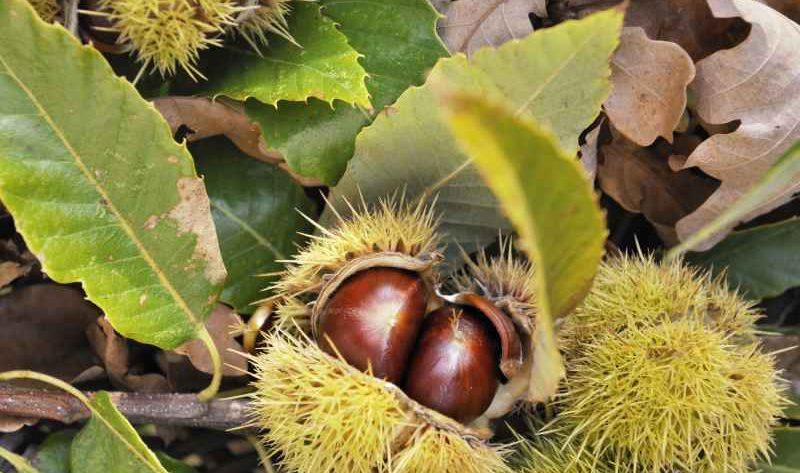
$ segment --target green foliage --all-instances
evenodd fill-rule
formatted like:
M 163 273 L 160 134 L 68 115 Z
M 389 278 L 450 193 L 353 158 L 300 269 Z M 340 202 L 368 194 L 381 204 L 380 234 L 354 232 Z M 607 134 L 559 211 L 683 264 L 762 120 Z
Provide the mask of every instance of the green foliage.
M 800 176 L 800 141 L 791 147 L 783 156 L 776 161 L 757 183 L 733 204 L 689 238 L 669 251 L 666 256 L 667 259 L 675 258 L 690 250 L 718 233 L 731 228 L 741 221 L 747 218 L 750 213 L 784 193 Z
M 603 254 L 606 231 L 603 217 L 592 188 L 579 162 L 561 149 L 554 136 L 532 121 L 516 118 L 512 109 L 489 104 L 471 95 L 455 94 L 446 99 L 453 133 L 497 197 L 520 236 L 521 245 L 536 268 L 537 304 L 536 329 L 532 344 L 534 361 L 529 398 L 542 401 L 556 393 L 563 370 L 552 321 L 565 315 L 580 302 L 588 291 Z
M 800 473 L 800 439 L 800 429 L 796 428 L 787 427 L 775 429 L 775 440 L 774 453 L 770 463 L 762 462 L 758 466 L 763 473 Z
M 297 43 L 276 35 L 261 55 L 249 48 L 241 49 L 231 46 L 211 52 L 208 59 L 214 63 L 213 69 L 207 71 L 208 82 L 201 84 L 201 89 L 210 96 L 224 95 L 241 101 L 250 97 L 266 104 L 276 105 L 279 100 L 294 101 L 305 101 L 312 96 L 330 104 L 336 99 L 363 107 L 370 107 L 369 95 L 365 83 L 366 72 L 358 61 L 359 53 L 347 43 L 347 38 L 337 30 L 333 21 L 321 15 L 320 5 L 312 2 L 295 2 L 289 21 L 289 30 Z
M 302 188 L 291 181 L 285 172 L 272 165 L 245 156 L 226 139 L 218 138 L 196 143 L 190 146 L 199 170 L 204 176 L 223 256 L 229 275 L 220 299 L 230 304 L 240 313 L 251 313 L 255 308 L 252 303 L 265 297 L 263 290 L 273 280 L 258 275 L 276 272 L 284 267 L 275 260 L 284 260 L 295 251 L 295 244 L 299 243 L 298 231 L 308 232 L 310 225 L 300 214 L 313 215 L 313 206 Z
M 76 432 L 72 430 L 63 430 L 52 433 L 48 436 L 43 443 L 39 446 L 35 461 L 36 467 L 43 473 L 70 473 L 70 450 L 72 442 Z
M 579 133 L 593 121 L 610 89 L 608 59 L 617 44 L 623 15 L 610 11 L 539 31 L 524 39 L 507 43 L 496 49 L 481 49 L 468 61 L 461 55 L 439 61 L 422 87 L 408 89 L 392 107 L 390 112 L 380 116 L 357 137 L 355 154 L 344 176 L 332 193 L 332 202 L 341 209 L 343 199 L 358 201 L 361 193 L 369 203 L 396 189 L 404 188 L 409 200 L 438 198 L 436 209 L 443 215 L 442 230 L 450 242 L 460 244 L 469 252 L 496 239 L 498 228 L 509 229 L 509 224 L 501 216 L 494 197 L 467 158 L 458 148 L 439 112 L 433 84 L 444 84 L 515 103 L 518 113 L 537 119 L 543 126 L 551 129 L 569 153 L 577 149 Z M 332 216 L 327 212 L 322 222 L 330 222 Z
M 116 473 L 167 472 L 155 455 L 144 443 L 131 425 L 114 406 L 108 393 L 100 391 L 86 404 L 92 412 L 92 417 L 85 426 L 76 436 L 71 447 L 70 459 L 72 471 L 87 473 L 107 473 L 112 471 Z
M 306 103 L 281 102 L 275 108 L 250 99 L 247 103 L 247 114 L 259 123 L 270 147 L 280 151 L 292 169 L 303 175 L 320 179 L 327 184 L 334 184 L 343 173 L 347 162 L 353 154 L 356 134 L 381 110 L 392 103 L 407 87 L 421 83 L 425 74 L 438 59 L 448 54 L 435 33 L 436 13 L 426 0 L 386 0 L 379 2 L 341 2 L 334 0 L 322 0 L 323 14 L 333 20 L 352 46 L 362 55 L 361 63 L 368 74 L 366 85 L 371 97 L 372 106 L 369 111 L 347 106 L 341 102 L 334 102 L 333 106 L 313 98 Z
M 102 309 L 117 330 L 129 338 L 171 349 L 193 338 L 207 336 L 204 324 L 226 277 L 202 180 L 197 177 L 188 151 L 175 143 L 163 118 L 137 94 L 129 82 L 117 78 L 97 50 L 81 46 L 65 29 L 43 23 L 23 0 L 13 0 L 0 4 L 0 170 L 0 198 L 15 218 L 16 226 L 51 278 L 61 283 L 81 282 L 90 299 Z
M 800 219 L 789 220 L 731 233 L 728 237 L 708 251 L 688 254 L 687 261 L 712 270 L 717 273 L 726 275 L 729 285 L 733 288 L 741 290 L 744 295 L 756 300 L 776 296 L 793 287 L 800 285 Z
M 156 456 L 165 468 L 171 473 L 197 473 L 197 470 L 190 466 L 173 458 L 166 454 L 162 452 L 156 452 Z
M 21 379 L 33 380 L 51 385 L 70 394 L 82 402 L 91 411 L 91 418 L 73 439 L 69 454 L 71 471 L 83 473 L 140 473 L 145 472 L 168 473 L 154 454 L 145 444 L 131 425 L 116 408 L 107 392 L 98 391 L 91 400 L 80 391 L 59 379 L 46 375 L 29 371 L 9 371 L 0 373 L 0 382 Z

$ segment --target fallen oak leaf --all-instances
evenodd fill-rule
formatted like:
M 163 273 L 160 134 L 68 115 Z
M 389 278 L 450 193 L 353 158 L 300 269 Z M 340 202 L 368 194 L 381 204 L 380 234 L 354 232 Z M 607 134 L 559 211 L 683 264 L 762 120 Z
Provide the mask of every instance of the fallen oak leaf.
M 721 18 L 714 15 L 705 0 L 637 0 L 628 3 L 625 21 L 625 27 L 642 27 L 650 39 L 672 42 L 684 49 L 695 62 L 718 50 L 729 48 L 740 42 L 746 25 L 738 18 Z
M 496 47 L 509 40 L 522 38 L 534 31 L 528 16 L 529 12 L 541 17 L 547 16 L 546 0 L 459 0 L 442 7 L 445 17 L 438 24 L 437 31 L 451 53 L 462 52 L 469 56 L 483 46 Z
M 685 240 L 732 205 L 767 172 L 770 167 L 800 136 L 800 117 L 796 113 L 800 99 L 800 26 L 764 4 L 749 0 L 708 0 L 714 15 L 721 18 L 741 17 L 751 24 L 751 32 L 744 42 L 734 48 L 717 52 L 697 63 L 697 78 L 691 87 L 697 99 L 697 112 L 705 122 L 720 124 L 740 120 L 740 126 L 732 133 L 714 135 L 699 145 L 689 157 L 684 167 L 696 166 L 722 182 L 720 188 L 695 211 L 677 223 L 679 239 Z M 695 248 L 699 250 L 708 249 L 723 238 L 737 224 L 765 213 L 789 201 L 794 193 L 800 191 L 800 180 L 787 183 L 768 200 L 733 222 Z
M 612 142 L 601 147 L 602 157 L 599 161 L 597 178 L 602 190 L 628 211 L 643 214 L 652 223 L 662 240 L 669 244 L 676 243 L 677 237 L 674 228 L 675 223 L 700 205 L 716 188 L 716 181 L 687 170 L 675 172 L 669 167 L 666 151 L 661 156 L 655 147 L 643 148 L 628 140 L 612 127 Z
M 580 160 L 586 172 L 590 182 L 594 182 L 597 175 L 599 143 L 600 133 L 606 123 L 605 117 L 602 117 L 594 128 L 593 128 L 586 134 L 585 143 L 580 146 L 579 150 L 580 156 Z
M 681 120 L 687 101 L 687 87 L 695 77 L 695 67 L 689 55 L 675 43 L 651 40 L 641 27 L 628 27 L 623 29 L 620 44 L 611 61 L 613 90 L 603 107 L 613 126 L 629 139 L 642 146 L 649 146 L 660 136 L 672 143 L 673 132 Z

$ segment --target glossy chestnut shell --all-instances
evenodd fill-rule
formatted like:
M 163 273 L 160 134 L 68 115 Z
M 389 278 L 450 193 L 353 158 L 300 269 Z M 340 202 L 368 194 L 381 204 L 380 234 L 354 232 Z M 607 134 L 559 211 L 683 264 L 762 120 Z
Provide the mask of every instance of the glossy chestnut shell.
M 466 424 L 478 417 L 488 408 L 498 387 L 500 354 L 497 333 L 485 315 L 475 309 L 464 306 L 447 305 L 429 314 L 423 323 L 420 338 L 410 360 L 403 389 L 409 397 L 426 406 Z
M 335 291 L 321 312 L 319 322 L 319 344 L 323 350 L 336 356 L 337 352 L 351 365 L 363 371 L 372 370 L 373 375 L 399 385 L 402 380 L 410 354 L 416 343 L 427 306 L 428 295 L 426 286 L 421 276 L 414 272 L 395 268 L 377 267 L 361 271 L 345 280 Z

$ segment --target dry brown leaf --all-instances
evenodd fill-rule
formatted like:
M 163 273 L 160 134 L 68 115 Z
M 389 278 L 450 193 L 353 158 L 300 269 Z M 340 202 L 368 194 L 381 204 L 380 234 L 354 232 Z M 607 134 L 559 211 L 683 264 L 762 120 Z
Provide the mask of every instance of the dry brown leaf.
M 676 43 L 650 40 L 641 27 L 629 27 L 622 30 L 620 45 L 612 58 L 612 77 L 613 91 L 604 104 L 605 111 L 615 128 L 629 139 L 642 146 L 649 146 L 660 136 L 672 143 L 673 132 L 680 121 L 686 106 L 688 86 L 696 75 L 694 65 L 688 54 Z
M 174 134 L 184 127 L 186 141 L 192 142 L 219 135 L 226 135 L 240 150 L 249 155 L 268 162 L 275 163 L 282 161 L 281 157 L 275 153 L 268 151 L 267 146 L 263 139 L 259 125 L 249 120 L 246 114 L 235 105 L 220 101 L 214 101 L 201 97 L 191 97 L 172 96 L 153 99 L 153 104 L 166 120 Z
M 18 263 L 11 261 L 6 261 L 1 263 L 0 264 L 0 288 L 5 287 L 15 280 L 27 274 L 31 270 L 30 266 L 24 266 Z
M 247 368 L 247 360 L 241 355 L 243 348 L 235 339 L 231 333 L 232 329 L 239 328 L 244 324 L 239 315 L 230 308 L 219 303 L 206 322 L 206 326 L 223 359 L 224 364 L 223 375 L 228 376 L 244 376 Z M 211 374 L 214 370 L 207 347 L 199 340 L 193 340 L 177 348 L 175 352 L 187 356 L 193 365 L 200 371 Z
M 739 199 L 800 136 L 800 55 L 800 26 L 763 4 L 750 0 L 708 0 L 715 16 L 723 18 L 740 17 L 752 24 L 750 35 L 739 45 L 731 49 L 719 51 L 697 63 L 697 77 L 691 88 L 697 99 L 697 113 L 706 123 L 719 124 L 740 120 L 741 124 L 733 133 L 713 135 L 705 141 L 690 155 L 685 167 L 696 166 L 722 182 L 721 186 L 701 207 L 678 223 L 677 229 L 680 239 L 684 240 Z M 800 181 L 781 190 L 778 196 L 744 217 L 743 222 L 765 213 L 789 201 L 793 193 L 800 191 Z M 721 232 L 696 249 L 707 249 L 724 237 L 727 232 Z
M 443 7 L 445 16 L 438 24 L 438 31 L 451 53 L 463 52 L 469 56 L 483 46 L 496 47 L 512 39 L 519 39 L 531 33 L 533 28 L 528 15 L 534 13 L 539 16 L 546 16 L 546 0 L 460 0 Z
M 165 377 L 157 373 L 137 374 L 132 373 L 129 348 L 126 340 L 116 332 L 108 320 L 100 317 L 95 323 L 87 328 L 87 336 L 95 351 L 104 363 L 107 376 L 114 386 L 119 389 L 126 389 L 138 392 L 169 392 L 170 387 Z
M 580 146 L 580 159 L 582 164 L 588 175 L 590 182 L 594 182 L 597 174 L 599 137 L 602 129 L 605 123 L 605 118 L 601 118 L 598 124 L 586 134 L 585 143 Z
M 757 0 L 768 5 L 794 21 L 800 23 L 800 2 L 797 0 Z
M 630 212 L 641 213 L 651 222 L 666 243 L 674 244 L 677 240 L 673 224 L 700 205 L 716 188 L 716 184 L 713 180 L 696 174 L 687 170 L 675 172 L 670 169 L 666 153 L 653 147 L 643 148 L 628 140 L 612 128 L 612 140 L 609 144 L 601 146 L 602 158 L 599 163 L 597 178 L 602 190 Z
M 166 120 L 174 134 L 180 131 L 185 132 L 185 139 L 189 142 L 220 135 L 224 135 L 240 150 L 252 157 L 276 165 L 288 174 L 294 181 L 303 186 L 312 187 L 323 185 L 319 180 L 298 175 L 290 169 L 279 152 L 269 150 L 263 138 L 260 126 L 256 123 L 251 121 L 243 110 L 242 105 L 235 102 L 218 100 L 214 101 L 201 97 L 170 96 L 153 99 L 153 104 Z
M 69 381 L 96 363 L 94 354 L 85 335 L 85 330 L 100 314 L 100 310 L 86 300 L 81 292 L 69 287 L 52 284 L 42 284 L 24 287 L 0 298 L 0 346 L 2 350 L 0 357 L 0 371 L 23 369 L 38 371 Z
M 745 26 L 740 20 L 725 18 L 715 18 L 705 0 L 635 0 L 628 3 L 625 20 L 625 27 L 642 27 L 650 39 L 668 41 L 678 44 L 688 53 L 693 60 L 697 61 L 720 49 L 731 47 L 742 39 L 742 31 Z
M 800 336 L 796 335 L 788 335 L 768 334 L 760 338 L 765 352 L 771 353 L 775 352 L 779 352 L 776 356 L 776 368 L 781 370 L 781 377 L 789 382 L 792 389 L 792 393 L 796 396 L 800 396 L 800 347 Z

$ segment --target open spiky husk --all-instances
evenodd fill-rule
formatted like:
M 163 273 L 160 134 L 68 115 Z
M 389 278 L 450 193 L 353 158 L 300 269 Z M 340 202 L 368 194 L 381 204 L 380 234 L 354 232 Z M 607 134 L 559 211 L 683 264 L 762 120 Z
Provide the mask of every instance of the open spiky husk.
M 533 347 L 532 343 L 536 322 L 536 300 L 535 271 L 530 261 L 518 255 L 513 246 L 512 239 L 500 236 L 499 241 L 499 255 L 491 258 L 483 251 L 479 252 L 474 260 L 464 252 L 465 267 L 454 275 L 449 283 L 449 289 L 457 292 L 444 298 L 456 303 L 467 302 L 469 298 L 464 296 L 472 293 L 486 298 L 512 320 L 523 346 L 523 351 L 519 369 L 499 387 L 490 406 L 484 414 L 486 419 L 495 419 L 503 416 L 515 409 L 526 405 L 531 381 Z
M 728 289 L 723 277 L 714 277 L 704 271 L 690 267 L 680 261 L 660 264 L 651 256 L 640 255 L 616 257 L 601 264 L 591 291 L 582 304 L 567 318 L 561 331 L 561 347 L 570 357 L 583 343 L 600 334 L 617 332 L 625 327 L 671 320 L 693 319 L 733 336 L 732 341 L 747 343 L 754 341 L 754 323 L 760 316 L 752 304 Z
M 233 24 L 233 17 L 238 8 L 233 0 L 99 0 L 100 12 L 105 12 L 118 34 L 118 43 L 127 45 L 135 52 L 137 61 L 142 63 L 144 68 L 151 68 L 158 71 L 162 76 L 174 75 L 178 68 L 184 69 L 192 78 L 204 77 L 195 65 L 201 51 L 213 46 L 221 46 L 221 34 L 226 26 Z
M 569 444 L 588 454 L 596 464 L 615 465 L 615 471 L 726 473 L 748 472 L 753 461 L 768 454 L 771 428 L 784 402 L 772 357 L 761 352 L 755 337 L 755 322 L 759 315 L 752 305 L 727 288 L 724 280 L 679 262 L 659 263 L 652 256 L 638 255 L 617 257 L 602 264 L 593 287 L 582 304 L 566 320 L 560 334 L 567 361 L 567 376 L 557 403 L 558 414 L 549 432 L 567 438 Z
M 285 262 L 289 264 L 278 281 L 271 286 L 271 291 L 281 297 L 300 297 L 319 293 L 323 282 L 323 276 L 334 274 L 349 262 L 359 257 L 383 252 L 404 254 L 416 258 L 426 258 L 437 251 L 438 238 L 436 232 L 437 221 L 431 207 L 425 205 L 404 203 L 402 198 L 388 198 L 371 207 L 364 203 L 357 208 L 350 205 L 351 215 L 345 218 L 338 215 L 335 228 L 324 228 L 312 220 L 322 234 L 317 236 L 309 235 L 311 241 L 290 260 Z
M 267 33 L 275 34 L 289 41 L 294 42 L 288 28 L 287 17 L 291 10 L 290 6 L 291 0 L 251 0 L 243 2 L 244 7 L 236 20 L 236 25 L 230 30 L 235 34 L 240 35 L 259 53 L 259 45 L 265 45 L 269 44 Z
M 456 291 L 463 292 L 473 292 L 487 298 L 509 314 L 517 324 L 529 333 L 533 330 L 536 313 L 536 298 L 535 271 L 530 261 L 517 255 L 511 239 L 499 237 L 500 251 L 498 257 L 488 257 L 485 251 L 479 252 L 475 260 L 464 254 L 465 267 L 453 276 L 451 284 Z
M 377 266 L 388 266 L 424 272 L 427 284 L 432 287 L 434 275 L 429 269 L 438 261 L 436 223 L 432 208 L 421 204 L 405 204 L 402 198 L 386 198 L 372 207 L 364 203 L 357 209 L 349 204 L 352 215 L 346 218 L 337 215 L 337 225 L 332 229 L 325 228 L 312 221 L 320 231 L 320 235 L 307 235 L 311 241 L 287 262 L 287 268 L 279 274 L 279 279 L 267 289 L 274 295 L 261 302 L 274 301 L 276 305 L 276 324 L 294 334 L 299 329 L 306 333 L 313 332 L 312 311 L 320 296 L 329 295 L 342 280 L 354 270 Z
M 568 442 L 565 436 L 557 433 L 552 434 L 536 433 L 527 438 L 520 438 L 511 461 L 515 471 L 519 473 L 602 473 L 627 472 L 627 469 L 617 469 L 603 459 L 598 460 L 586 449 L 581 449 L 573 443 Z
M 412 471 L 475 472 L 506 473 L 501 452 L 480 440 L 486 433 L 469 429 L 412 401 L 398 387 L 352 368 L 344 361 L 325 354 L 311 339 L 276 331 L 269 335 L 263 353 L 254 358 L 256 369 L 255 392 L 252 397 L 253 425 L 264 430 L 264 440 L 269 449 L 282 455 L 284 466 L 291 472 L 316 473 L 343 471 L 359 473 Z M 434 464 L 444 468 L 436 470 L 412 470 L 427 464 Z
M 708 473 L 747 472 L 755 460 L 768 457 L 771 427 L 780 414 L 783 402 L 772 358 L 760 352 L 756 344 L 741 346 L 730 341 L 734 335 L 709 327 L 700 320 L 690 318 L 629 325 L 617 333 L 608 333 L 585 342 L 576 358 L 570 359 L 562 397 L 557 401 L 560 411 L 552 428 L 566 436 L 577 449 L 592 451 L 596 461 L 628 466 L 623 471 Z
M 46 22 L 50 23 L 56 20 L 61 11 L 61 6 L 57 0 L 27 0 L 35 10 L 41 19 Z
M 393 460 L 391 473 L 440 473 L 444 472 L 465 473 L 512 473 L 513 471 L 506 463 L 503 458 L 507 453 L 506 449 L 488 446 L 469 442 L 456 433 L 425 426 L 417 430 L 408 440 L 404 449 L 399 452 Z

